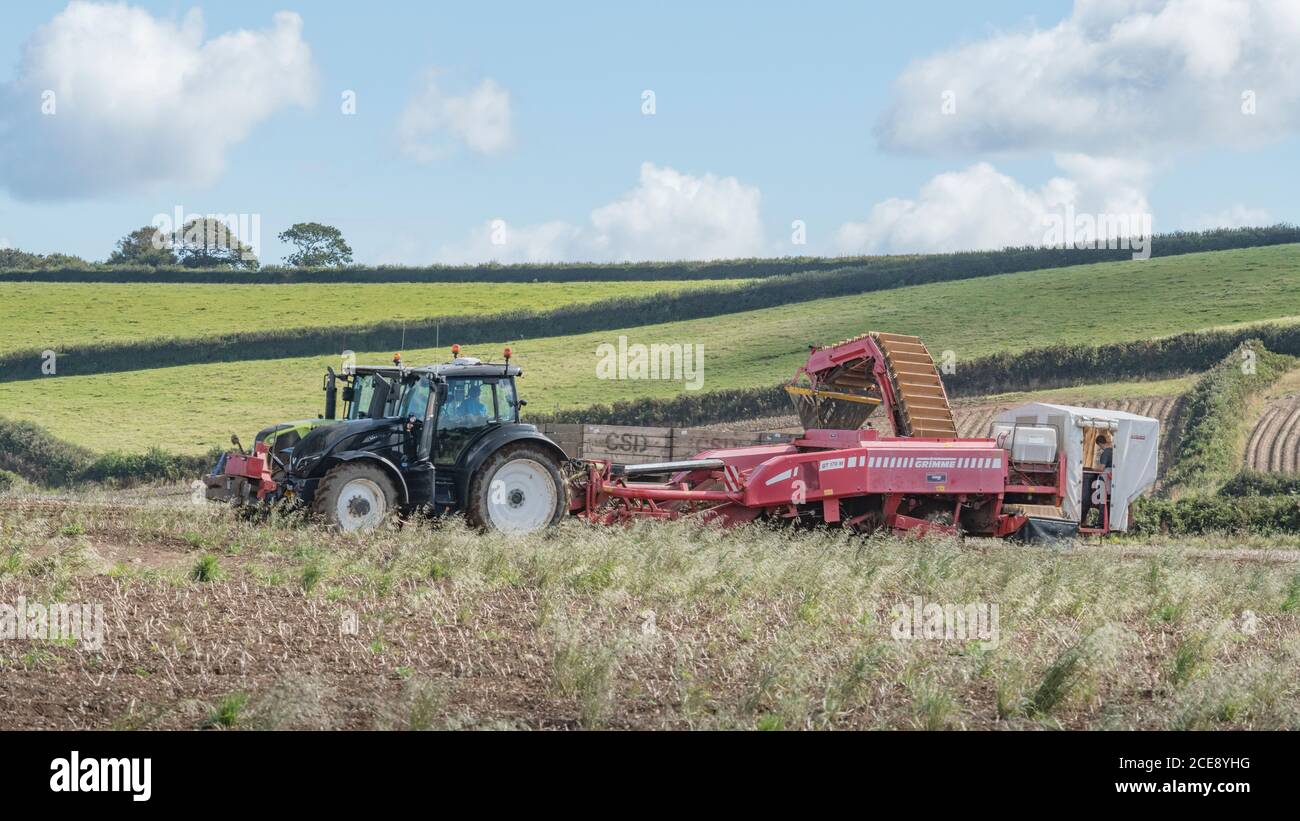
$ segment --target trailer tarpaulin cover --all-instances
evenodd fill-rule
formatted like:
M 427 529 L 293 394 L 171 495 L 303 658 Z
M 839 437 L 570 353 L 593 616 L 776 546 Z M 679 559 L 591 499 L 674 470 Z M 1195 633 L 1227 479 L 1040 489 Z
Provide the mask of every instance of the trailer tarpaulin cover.
M 1066 490 L 1062 508 L 1066 516 L 1077 523 L 1082 507 L 1084 429 L 1102 427 L 1111 431 L 1114 442 L 1110 524 L 1112 530 L 1127 530 L 1129 505 L 1154 484 L 1157 475 L 1159 442 L 1159 420 L 1116 410 L 1107 410 L 1041 403 L 1030 403 L 999 413 L 994 423 L 1032 423 L 1057 426 L 1062 435 L 1061 447 L 1067 459 Z
M 1078 526 L 1077 522 L 1035 517 L 1029 517 L 1025 523 L 1014 535 L 1014 540 L 1030 543 L 1048 543 L 1071 540 L 1077 536 Z

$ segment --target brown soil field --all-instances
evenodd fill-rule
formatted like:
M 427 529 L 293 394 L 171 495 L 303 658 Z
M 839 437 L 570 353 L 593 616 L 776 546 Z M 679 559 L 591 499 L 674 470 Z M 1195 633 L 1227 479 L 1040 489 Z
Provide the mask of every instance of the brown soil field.
M 1269 402 L 1251 431 L 1246 448 L 1245 461 L 1250 468 L 1263 472 L 1295 473 L 1300 470 L 1300 398 L 1288 397 Z
M 1300 538 L 1266 538 L 1083 542 L 1068 547 L 1035 548 L 985 540 L 854 538 L 841 533 L 776 531 L 754 527 L 725 532 L 681 523 L 598 530 L 573 523 L 528 540 L 473 532 L 453 520 L 349 537 L 295 521 L 244 522 L 224 507 L 189 504 L 183 491 L 141 491 L 82 499 L 0 496 L 0 602 L 89 603 L 104 608 L 103 646 L 66 638 L 0 639 L 0 728 L 532 728 L 1300 728 L 1300 552 Z M 890 627 L 918 596 L 928 602 L 998 606 L 996 637 L 899 638 Z

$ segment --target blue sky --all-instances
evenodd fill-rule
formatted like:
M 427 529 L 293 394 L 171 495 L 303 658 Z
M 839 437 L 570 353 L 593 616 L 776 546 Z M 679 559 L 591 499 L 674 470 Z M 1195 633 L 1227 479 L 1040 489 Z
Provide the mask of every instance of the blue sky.
M 1180 16 L 1180 0 L 965 3 L 658 3 L 653 8 L 607 3 L 369 3 L 257 3 L 226 0 L 220 3 L 139 3 L 124 27 L 179 26 L 198 8 L 203 28 L 192 49 L 235 31 L 282 32 L 234 57 L 212 56 L 212 75 L 176 96 L 167 62 L 136 64 L 149 45 L 106 45 L 91 65 L 72 65 L 86 52 L 76 20 L 112 20 L 63 3 L 6 4 L 0 11 L 0 167 L 0 239 L 15 247 L 103 259 L 120 235 L 182 205 L 188 212 L 260 214 L 263 261 L 275 262 L 284 252 L 274 235 L 296 221 L 321 221 L 341 227 L 361 262 L 418 264 L 439 261 L 729 256 L 936 250 L 1035 240 L 1042 211 L 1066 201 L 1091 212 L 1150 211 L 1156 230 L 1300 220 L 1291 182 L 1297 178 L 1296 93 L 1294 28 L 1265 25 L 1273 0 L 1224 0 L 1229 21 Z M 156 81 L 163 115 L 222 83 L 213 112 L 188 114 L 173 128 L 141 108 L 139 125 L 104 100 L 125 89 L 141 106 Z M 1048 46 L 1067 67 L 1053 82 L 1023 83 L 1006 54 L 1035 54 L 1035 35 L 1072 21 Z M 60 98 L 58 113 L 38 120 L 39 88 L 96 89 L 98 100 Z M 928 116 L 946 85 L 956 85 L 960 128 Z M 1259 90 L 1259 114 L 1241 117 L 1237 88 Z M 1095 101 L 1101 113 L 1070 127 L 1053 126 Z M 505 221 L 507 244 L 490 244 L 491 220 Z M 301 27 L 277 29 L 278 10 L 297 13 Z M 806 224 L 807 245 L 791 244 L 792 220 Z M 356 93 L 356 115 L 339 111 L 344 90 Z M 1134 61 L 1122 79 L 1104 74 L 1116 61 Z M 655 114 L 642 114 L 642 91 L 655 91 Z M 1244 16 L 1252 21 L 1229 42 L 1222 34 Z M 1124 102 L 1135 87 L 1161 103 Z M 475 124 L 475 100 L 498 116 Z M 283 58 L 284 37 L 309 50 Z M 273 67 L 236 72 L 261 58 Z M 49 24 L 61 33 L 40 38 L 36 31 Z M 45 129 L 63 128 L 57 148 Z M 412 138 L 402 125 L 423 121 Z M 1017 105 L 995 103 L 1025 92 Z

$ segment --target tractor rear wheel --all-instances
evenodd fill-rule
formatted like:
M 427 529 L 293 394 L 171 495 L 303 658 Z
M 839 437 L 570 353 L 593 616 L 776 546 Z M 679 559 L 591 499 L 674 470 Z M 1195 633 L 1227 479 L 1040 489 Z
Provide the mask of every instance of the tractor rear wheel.
M 552 454 L 526 443 L 504 447 L 486 460 L 471 479 L 465 515 L 473 526 L 515 533 L 533 532 L 558 523 L 568 511 L 567 487 L 561 475 L 558 461 Z
M 380 526 L 396 508 L 397 492 L 395 484 L 381 467 L 363 462 L 341 462 L 330 469 L 320 481 L 312 500 L 312 509 L 328 526 L 349 532 L 367 530 Z

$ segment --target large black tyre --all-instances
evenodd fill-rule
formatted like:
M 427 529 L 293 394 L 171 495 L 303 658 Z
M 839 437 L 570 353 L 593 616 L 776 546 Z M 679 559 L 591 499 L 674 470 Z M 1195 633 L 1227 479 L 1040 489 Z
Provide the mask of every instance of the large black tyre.
M 379 526 L 396 515 L 398 495 L 396 485 L 388 474 L 379 466 L 362 461 L 358 462 L 341 462 L 331 468 L 319 482 L 312 500 L 312 511 L 329 526 L 344 531 L 356 531 L 369 530 Z
M 558 458 L 545 450 L 525 442 L 503 447 L 483 462 L 470 481 L 465 511 L 466 518 L 473 526 L 517 533 L 532 532 L 557 524 L 568 512 L 567 486 L 562 477 Z

